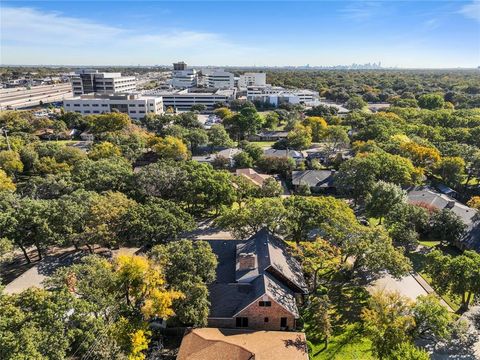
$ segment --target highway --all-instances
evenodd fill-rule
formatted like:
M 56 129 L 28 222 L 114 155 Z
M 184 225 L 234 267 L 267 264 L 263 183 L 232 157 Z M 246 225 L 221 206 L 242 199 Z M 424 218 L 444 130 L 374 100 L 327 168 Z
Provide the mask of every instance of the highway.
M 70 83 L 62 83 L 64 84 L 47 85 L 35 86 L 30 89 L 24 88 L 18 88 L 0 89 L 0 110 L 11 109 L 18 109 L 31 107 L 40 105 L 42 103 L 44 104 L 63 100 L 65 98 L 73 95 Z

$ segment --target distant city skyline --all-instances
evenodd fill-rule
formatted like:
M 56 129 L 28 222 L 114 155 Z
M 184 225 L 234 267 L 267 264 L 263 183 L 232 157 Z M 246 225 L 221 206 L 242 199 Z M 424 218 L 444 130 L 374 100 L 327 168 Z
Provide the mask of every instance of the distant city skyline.
M 358 1 L 259 2 L 253 1 L 196 1 L 192 2 L 142 1 L 1 1 L 0 61 L 1 65 L 61 65 L 82 66 L 119 65 L 131 66 L 167 65 L 180 60 L 199 66 L 279 67 L 292 66 L 329 67 L 356 64 L 381 63 L 384 68 L 477 68 L 480 64 L 480 1 Z

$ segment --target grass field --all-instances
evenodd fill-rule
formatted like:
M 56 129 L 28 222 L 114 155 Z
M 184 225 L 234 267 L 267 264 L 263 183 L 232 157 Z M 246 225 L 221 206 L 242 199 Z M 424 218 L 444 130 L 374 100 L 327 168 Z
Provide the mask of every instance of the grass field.
M 268 148 L 272 146 L 275 142 L 276 141 L 251 141 L 250 143 L 256 144 L 264 148 Z
M 332 337 L 329 341 L 328 347 L 325 349 L 323 344 L 310 344 L 311 354 L 311 358 L 317 360 L 367 360 L 374 359 L 371 353 L 371 342 L 363 335 L 359 324 L 351 324 L 346 326 L 344 330 L 341 334 Z

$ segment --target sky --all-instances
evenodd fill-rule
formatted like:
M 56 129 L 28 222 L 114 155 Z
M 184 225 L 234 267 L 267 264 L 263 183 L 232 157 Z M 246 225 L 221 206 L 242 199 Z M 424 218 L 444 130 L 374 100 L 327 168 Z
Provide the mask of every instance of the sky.
M 0 0 L 0 64 L 5 65 L 161 65 L 183 60 L 190 65 L 242 66 L 329 66 L 343 64 L 381 62 L 385 67 L 430 68 L 480 67 L 480 0 L 366 1 L 228 1 L 111 1 L 14 1 Z

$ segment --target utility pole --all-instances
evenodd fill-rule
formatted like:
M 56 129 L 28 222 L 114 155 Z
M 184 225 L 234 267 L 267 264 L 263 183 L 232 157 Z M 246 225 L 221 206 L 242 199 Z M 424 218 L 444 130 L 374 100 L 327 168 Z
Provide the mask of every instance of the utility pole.
M 8 132 L 6 128 L 2 127 L 1 129 L 3 132 L 6 139 L 8 150 L 11 151 L 11 148 L 10 143 L 8 137 Z

